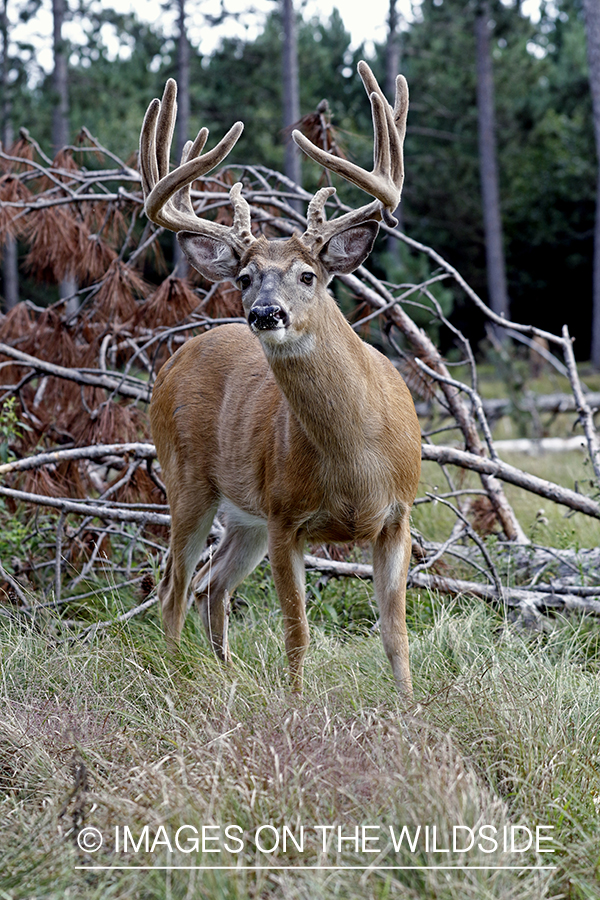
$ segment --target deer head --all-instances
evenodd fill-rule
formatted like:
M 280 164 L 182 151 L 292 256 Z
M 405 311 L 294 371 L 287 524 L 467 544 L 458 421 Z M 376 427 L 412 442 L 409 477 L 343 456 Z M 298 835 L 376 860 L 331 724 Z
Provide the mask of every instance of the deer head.
M 179 168 L 169 173 L 169 157 L 176 116 L 176 83 L 171 78 L 166 85 L 162 100 L 155 99 L 148 108 L 142 128 L 140 143 L 140 162 L 146 214 L 151 221 L 176 233 L 183 250 L 193 266 L 210 280 L 241 280 L 243 290 L 251 274 L 244 272 L 249 256 L 258 240 L 252 233 L 250 208 L 242 195 L 242 185 L 238 182 L 231 188 L 230 197 L 234 212 L 233 225 L 227 226 L 197 217 L 193 207 L 190 190 L 193 181 L 204 176 L 225 159 L 241 135 L 244 124 L 237 122 L 211 152 L 202 154 L 209 132 L 203 127 L 194 141 L 186 143 Z M 399 204 L 404 176 L 403 146 L 408 108 L 408 87 L 404 77 L 398 74 L 394 109 L 389 105 L 368 65 L 361 60 L 358 69 L 371 103 L 374 131 L 374 168 L 370 172 L 317 147 L 296 129 L 292 134 L 295 141 L 308 156 L 376 198 L 372 203 L 328 221 L 325 212 L 325 204 L 336 189 L 327 186 L 316 193 L 308 208 L 306 232 L 291 239 L 294 249 L 299 248 L 319 270 L 319 275 L 328 280 L 336 274 L 351 272 L 361 264 L 370 252 L 381 220 L 392 227 L 398 223 L 392 214 Z

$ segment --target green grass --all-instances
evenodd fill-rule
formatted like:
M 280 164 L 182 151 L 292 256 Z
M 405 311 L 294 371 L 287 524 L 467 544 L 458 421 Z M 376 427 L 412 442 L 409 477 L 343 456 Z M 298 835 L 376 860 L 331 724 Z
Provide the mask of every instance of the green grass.
M 156 611 L 126 626 L 114 628 L 90 645 L 50 640 L 47 629 L 1 621 L 2 682 L 0 748 L 0 843 L 3 855 L 0 892 L 2 898 L 334 898 L 589 898 L 600 897 L 599 661 L 597 630 L 586 620 L 557 621 L 553 632 L 541 636 L 520 632 L 480 603 L 412 593 L 409 605 L 415 704 L 407 710 L 397 699 L 378 635 L 313 624 L 304 696 L 296 699 L 288 693 L 280 618 L 266 568 L 247 581 L 230 630 L 234 664 L 226 669 L 211 658 L 196 615 L 189 615 L 180 658 L 167 657 Z M 451 849 L 452 827 L 552 827 L 554 854 L 496 852 L 440 853 L 423 844 L 393 852 L 388 829 L 398 835 L 402 827 L 437 826 L 437 847 Z M 147 824 L 149 839 L 173 837 L 180 826 L 221 826 L 209 832 L 219 853 L 168 853 L 164 843 L 151 852 L 114 852 L 114 829 L 128 827 L 137 841 Z M 296 865 L 295 870 L 91 870 L 90 865 L 167 865 Z M 287 826 L 297 841 L 305 828 L 303 853 L 288 840 L 287 852 L 263 853 L 252 840 L 262 825 L 264 845 Z M 325 604 L 361 603 L 365 585 L 320 585 Z M 469 870 L 314 870 L 309 865 L 408 866 L 465 865 Z M 106 843 L 95 855 L 79 851 L 73 836 L 87 825 L 100 829 Z M 347 838 L 366 825 L 372 855 L 348 841 L 336 848 L 338 825 Z M 473 866 L 541 864 L 557 865 L 555 871 L 477 870 Z M 228 824 L 241 828 L 245 848 L 224 838 Z M 331 826 L 334 840 L 323 854 L 319 826 Z
M 535 543 L 562 548 L 595 547 L 600 543 L 600 520 L 576 513 L 563 506 L 509 484 L 503 484 L 504 490 L 516 513 L 525 532 Z M 544 479 L 552 481 L 570 489 L 593 495 L 596 490 L 590 486 L 590 467 L 583 452 L 572 451 L 563 453 L 547 453 L 535 456 L 502 451 L 501 457 L 505 462 Z M 455 520 L 452 511 L 439 504 L 416 505 L 412 517 L 415 527 L 430 540 L 444 540 L 448 535 Z M 437 463 L 423 462 L 419 496 L 446 492 L 450 489 Z M 456 489 L 481 488 L 481 484 L 476 473 L 450 468 Z

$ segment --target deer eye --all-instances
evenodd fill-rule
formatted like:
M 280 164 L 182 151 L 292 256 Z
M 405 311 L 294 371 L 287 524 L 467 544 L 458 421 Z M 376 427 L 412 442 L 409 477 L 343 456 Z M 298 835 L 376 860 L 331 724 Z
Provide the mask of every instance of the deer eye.
M 243 290 L 247 289 L 250 285 L 252 280 L 250 274 L 243 274 L 238 278 L 238 283 L 241 289 Z
M 300 281 L 307 285 L 311 285 L 315 277 L 315 273 L 306 271 L 300 277 Z

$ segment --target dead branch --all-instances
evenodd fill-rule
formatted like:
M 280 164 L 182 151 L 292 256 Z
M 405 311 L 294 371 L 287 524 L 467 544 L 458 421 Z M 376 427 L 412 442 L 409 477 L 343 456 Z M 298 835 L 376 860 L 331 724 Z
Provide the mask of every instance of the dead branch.
M 51 363 L 18 350 L 0 342 L 0 354 L 7 356 L 32 369 L 37 372 L 41 372 L 79 384 L 102 388 L 132 399 L 148 402 L 149 398 L 149 387 L 137 379 L 122 376 L 119 372 L 112 375 L 101 373 L 101 370 L 95 370 L 86 371 L 75 368 L 69 368 Z
M 133 443 L 111 444 L 105 444 L 52 451 L 35 455 L 0 465 L 0 475 L 5 475 L 13 472 L 30 470 L 67 461 L 87 459 L 102 461 L 114 456 L 131 456 L 136 459 L 143 460 L 152 460 L 156 458 L 156 452 L 153 444 L 134 442 Z
M 586 400 L 578 374 L 571 339 L 566 324 L 563 328 L 563 350 L 577 408 L 578 415 L 586 437 L 591 462 L 597 480 L 600 484 L 600 444 L 594 423 L 592 410 Z
M 107 520 L 119 521 L 126 523 L 143 523 L 170 526 L 170 516 L 154 512 L 150 510 L 141 511 L 134 509 L 127 509 L 124 504 L 118 505 L 104 505 L 90 501 L 76 501 L 66 498 L 58 498 L 40 494 L 34 494 L 5 487 L 0 485 L 0 495 L 8 497 L 21 502 L 58 509 L 66 513 L 72 513 Z
M 498 459 L 493 460 L 451 447 L 428 444 L 422 444 L 422 459 L 444 464 L 448 464 L 490 475 L 560 504 L 595 518 L 600 518 L 600 504 L 593 499 L 525 472 Z
M 555 393 L 546 395 L 537 395 L 529 398 L 530 402 L 540 412 L 558 414 L 573 412 L 577 412 L 577 403 L 572 394 Z M 513 406 L 512 400 L 505 398 L 491 399 L 481 398 L 481 403 L 487 418 L 493 421 L 511 413 Z M 596 392 L 584 393 L 585 401 L 592 412 L 596 412 L 600 407 L 600 393 Z M 431 413 L 431 402 L 416 402 L 417 414 L 423 418 Z
M 574 611 L 583 612 L 596 617 L 600 617 L 600 601 L 581 596 L 570 589 L 558 590 L 552 585 L 538 585 L 535 590 L 515 587 L 501 587 L 500 591 L 496 586 L 420 572 L 413 574 L 409 572 L 408 586 L 416 587 L 452 595 L 470 595 L 493 603 L 517 608 L 532 607 L 539 612 L 565 612 Z M 318 557 L 305 555 L 305 563 L 308 569 L 315 570 L 334 577 L 358 577 L 364 579 L 372 579 L 372 569 L 371 565 L 339 562 Z M 596 595 L 600 594 L 600 589 L 596 589 Z

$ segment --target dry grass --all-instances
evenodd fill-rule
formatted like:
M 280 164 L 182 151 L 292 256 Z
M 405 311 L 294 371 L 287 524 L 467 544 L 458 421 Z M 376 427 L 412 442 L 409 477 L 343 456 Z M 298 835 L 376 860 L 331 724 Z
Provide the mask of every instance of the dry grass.
M 0 748 L 1 897 L 252 898 L 504 898 L 598 897 L 600 890 L 597 870 L 599 830 L 598 657 L 586 624 L 560 623 L 551 636 L 531 638 L 509 628 L 479 604 L 442 605 L 436 597 L 420 598 L 430 615 L 413 620 L 412 655 L 417 703 L 407 710 L 398 703 L 377 634 L 343 641 L 314 628 L 304 697 L 292 698 L 287 691 L 279 618 L 272 593 L 265 599 L 258 581 L 246 584 L 247 600 L 255 602 L 233 625 L 234 668 L 226 671 L 210 657 L 194 616 L 188 620 L 185 648 L 179 660 L 166 659 L 158 622 L 153 617 L 113 633 L 92 646 L 51 642 L 41 633 L 2 622 L 2 704 Z M 556 854 L 426 851 L 423 839 L 395 854 L 388 829 L 437 827 L 437 848 L 451 847 L 453 826 L 552 826 Z M 151 852 L 114 852 L 115 827 L 128 826 L 137 841 L 147 824 L 149 839 L 173 837 L 180 826 L 236 825 L 243 831 L 244 851 L 211 831 L 218 853 L 169 853 L 164 843 Z M 287 852 L 264 853 L 253 843 L 256 830 L 265 824 L 263 847 L 287 826 L 298 842 L 304 825 L 305 845 L 302 853 L 288 840 Z M 314 870 L 307 866 L 432 866 L 469 864 L 469 870 Z M 79 851 L 73 838 L 85 826 L 100 828 L 106 843 L 96 855 Z M 288 864 L 295 870 L 194 871 L 173 866 L 207 865 L 258 866 Z M 337 839 L 337 826 L 345 837 L 366 825 L 375 855 Z M 90 865 L 167 865 L 172 869 L 93 871 Z M 518 872 L 506 866 L 555 863 L 558 869 Z M 332 825 L 327 853 L 322 853 L 320 825 Z M 473 866 L 504 866 L 483 872 Z

